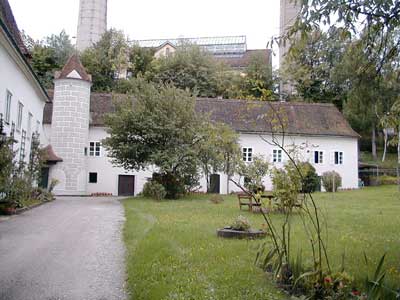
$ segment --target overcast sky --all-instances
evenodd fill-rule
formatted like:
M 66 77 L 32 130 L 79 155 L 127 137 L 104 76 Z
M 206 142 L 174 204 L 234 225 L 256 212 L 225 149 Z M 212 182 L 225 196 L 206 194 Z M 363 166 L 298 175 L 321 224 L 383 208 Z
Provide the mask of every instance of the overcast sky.
M 123 30 L 132 39 L 141 39 L 216 36 L 231 35 L 246 35 L 249 49 L 265 48 L 271 37 L 279 34 L 279 0 L 159 0 L 108 0 L 108 26 Z M 79 0 L 9 0 L 20 29 L 24 29 L 27 33 L 35 39 L 40 39 L 53 33 L 58 34 L 63 28 L 71 36 L 76 36 L 78 18 Z

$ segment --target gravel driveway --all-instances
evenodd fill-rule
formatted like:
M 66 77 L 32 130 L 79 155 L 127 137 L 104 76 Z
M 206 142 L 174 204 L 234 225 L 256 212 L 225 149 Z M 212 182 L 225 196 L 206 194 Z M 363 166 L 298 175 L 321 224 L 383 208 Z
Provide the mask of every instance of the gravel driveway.
M 123 206 L 116 198 L 89 198 L 63 197 L 55 201 L 25 213 L 0 222 L 0 300 L 103 300 L 126 299 L 124 288 L 125 281 L 124 250 L 121 231 L 124 220 Z

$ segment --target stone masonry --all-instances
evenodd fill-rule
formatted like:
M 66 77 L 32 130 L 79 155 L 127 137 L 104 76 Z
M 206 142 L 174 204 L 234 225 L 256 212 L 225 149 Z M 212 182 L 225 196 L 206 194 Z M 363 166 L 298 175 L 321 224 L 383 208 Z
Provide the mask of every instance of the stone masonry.
M 57 79 L 55 83 L 53 110 L 53 120 L 51 134 L 51 143 L 55 152 L 63 159 L 62 163 L 57 164 L 55 177 L 65 177 L 57 179 L 65 179 L 64 191 L 58 192 L 67 195 L 71 195 L 86 194 L 86 163 L 85 148 L 88 145 L 90 93 L 91 83 L 80 79 Z

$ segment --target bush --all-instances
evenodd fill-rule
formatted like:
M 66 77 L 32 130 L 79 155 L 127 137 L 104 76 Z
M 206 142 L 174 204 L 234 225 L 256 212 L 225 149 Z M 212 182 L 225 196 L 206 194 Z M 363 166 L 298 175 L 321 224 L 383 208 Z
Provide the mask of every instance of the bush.
M 302 193 L 312 193 L 319 190 L 320 186 L 320 180 L 318 174 L 317 174 L 315 169 L 311 164 L 307 162 L 308 163 L 303 163 L 299 165 L 301 171 L 304 179 L 302 185 Z
M 144 185 L 143 192 L 142 192 L 144 196 L 148 198 L 152 198 L 156 200 L 161 200 L 165 198 L 167 193 L 163 185 L 153 180 L 149 181 Z
M 323 186 L 327 192 L 336 192 L 342 185 L 342 179 L 340 175 L 337 172 L 333 171 L 329 171 L 331 172 L 327 172 L 323 173 L 322 178 L 322 182 Z
M 240 231 L 248 231 L 251 227 L 250 223 L 248 219 L 242 216 L 238 216 L 236 220 L 235 220 L 231 226 L 232 229 Z

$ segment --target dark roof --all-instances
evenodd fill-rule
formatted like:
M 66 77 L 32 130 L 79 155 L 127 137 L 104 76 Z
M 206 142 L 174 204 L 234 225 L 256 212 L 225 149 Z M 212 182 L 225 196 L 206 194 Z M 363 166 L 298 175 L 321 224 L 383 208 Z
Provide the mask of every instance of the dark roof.
M 55 153 L 51 145 L 49 145 L 43 149 L 44 155 L 44 157 L 47 162 L 51 162 L 55 163 L 57 162 L 61 162 L 63 161 L 62 158 L 58 157 Z
M 75 71 L 74 70 L 78 73 L 82 80 L 91 82 L 92 80 L 91 75 L 87 74 L 87 73 L 80 60 L 77 54 L 73 54 L 68 60 L 67 62 L 61 71 L 62 72 L 56 72 L 55 79 L 61 79 L 74 78 L 69 76 L 71 72 Z
M 263 56 L 265 60 L 265 64 L 271 66 L 272 62 L 272 51 L 269 49 L 259 49 L 257 50 L 247 50 L 243 56 L 239 57 L 216 57 L 217 60 L 223 62 L 228 65 L 234 69 L 243 69 L 249 66 L 251 59 L 254 55 L 261 55 Z
M 271 128 L 271 119 L 278 119 L 272 116 L 279 116 L 283 121 L 286 133 L 289 134 L 308 135 L 341 136 L 358 138 L 359 136 L 351 127 L 339 110 L 333 104 L 315 104 L 300 102 L 266 102 L 242 100 L 224 100 L 204 98 L 199 98 L 196 103 L 196 110 L 202 113 L 209 114 L 211 120 L 217 122 L 225 123 L 238 132 L 249 133 L 257 133 L 280 132 L 282 129 Z M 112 103 L 113 94 L 106 94 L 92 93 L 90 109 L 91 117 L 90 122 L 91 126 L 104 126 L 104 117 L 106 114 L 114 111 L 114 107 Z M 47 103 L 45 107 L 43 123 L 50 124 L 52 117 L 52 103 Z M 51 98 L 52 92 L 48 92 Z
M 32 57 L 31 56 L 23 41 L 15 19 L 11 8 L 9 4 L 8 0 L 0 0 L 0 18 L 1 20 L 5 25 L 8 29 L 14 41 L 23 55 L 28 58 Z

